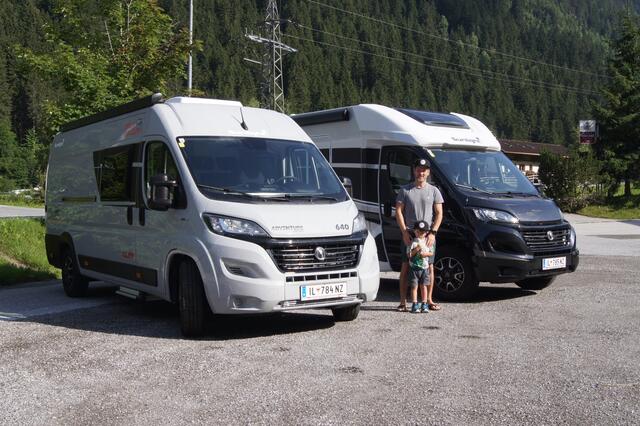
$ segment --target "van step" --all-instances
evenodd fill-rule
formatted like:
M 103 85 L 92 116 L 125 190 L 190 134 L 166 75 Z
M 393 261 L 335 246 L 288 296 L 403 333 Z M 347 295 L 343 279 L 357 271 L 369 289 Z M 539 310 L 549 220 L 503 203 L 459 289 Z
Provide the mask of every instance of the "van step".
M 121 286 L 116 292 L 116 294 L 132 299 L 136 300 L 145 301 L 150 299 L 150 296 L 140 291 L 133 289 Z

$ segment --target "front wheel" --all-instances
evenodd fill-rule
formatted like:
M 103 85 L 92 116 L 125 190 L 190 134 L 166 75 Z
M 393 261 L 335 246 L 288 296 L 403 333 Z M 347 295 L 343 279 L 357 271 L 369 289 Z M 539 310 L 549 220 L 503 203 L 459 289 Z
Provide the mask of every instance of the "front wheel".
M 463 300 L 471 298 L 477 291 L 479 283 L 475 276 L 471 262 L 468 255 L 462 250 L 454 247 L 445 247 L 437 250 L 436 259 L 434 264 L 435 276 L 435 286 L 434 290 L 438 298 L 446 300 Z
M 515 282 L 520 288 L 528 290 L 541 290 L 547 287 L 555 280 L 556 276 L 548 276 L 544 277 L 529 278 Z
M 332 311 L 335 321 L 352 321 L 356 319 L 359 313 L 360 309 L 360 304 L 350 306 L 337 308 L 333 308 Z
M 206 320 L 210 310 L 207 302 L 201 277 L 199 271 L 196 266 L 192 261 L 183 261 L 179 267 L 179 275 L 178 296 L 181 326 L 182 334 L 187 337 L 197 337 L 204 335 Z
M 88 287 L 89 281 L 87 278 L 81 275 L 79 269 L 73 249 L 67 248 L 63 254 L 63 264 L 61 273 L 64 292 L 69 297 L 81 297 L 86 295 Z

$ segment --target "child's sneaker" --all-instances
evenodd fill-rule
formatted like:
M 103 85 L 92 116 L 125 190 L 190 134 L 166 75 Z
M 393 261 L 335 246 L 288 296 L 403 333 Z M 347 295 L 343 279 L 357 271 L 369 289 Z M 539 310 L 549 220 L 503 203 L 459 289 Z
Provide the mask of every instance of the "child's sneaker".
M 412 304 L 411 313 L 420 313 L 420 303 L 414 303 Z
M 422 303 L 421 310 L 422 313 L 428 313 L 429 311 L 429 304 L 427 303 Z

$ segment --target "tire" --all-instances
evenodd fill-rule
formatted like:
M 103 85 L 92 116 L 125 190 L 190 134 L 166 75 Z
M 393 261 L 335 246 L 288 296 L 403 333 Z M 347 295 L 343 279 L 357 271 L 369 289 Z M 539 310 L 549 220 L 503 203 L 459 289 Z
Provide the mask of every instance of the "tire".
M 183 261 L 179 267 L 178 299 L 181 327 L 182 334 L 187 337 L 198 337 L 204 335 L 206 322 L 210 309 L 205 294 L 201 276 L 195 264 L 191 261 Z
M 352 321 L 356 319 L 359 313 L 361 304 L 355 304 L 357 305 L 346 306 L 348 307 L 333 308 L 332 311 L 335 321 L 340 322 L 348 321 Z
M 62 260 L 62 283 L 65 294 L 69 297 L 81 297 L 86 295 L 88 287 L 89 281 L 88 279 L 80 274 L 79 269 L 74 251 L 70 248 L 66 248 L 63 253 Z
M 547 287 L 555 280 L 556 276 L 547 276 L 543 277 L 530 278 L 518 281 L 515 283 L 521 288 L 527 290 L 541 290 Z
M 438 298 L 446 300 L 455 301 L 470 299 L 478 290 L 479 283 L 476 277 L 469 257 L 463 250 L 453 247 L 444 247 L 436 251 L 436 260 L 434 264 L 435 279 L 434 282 L 434 291 Z

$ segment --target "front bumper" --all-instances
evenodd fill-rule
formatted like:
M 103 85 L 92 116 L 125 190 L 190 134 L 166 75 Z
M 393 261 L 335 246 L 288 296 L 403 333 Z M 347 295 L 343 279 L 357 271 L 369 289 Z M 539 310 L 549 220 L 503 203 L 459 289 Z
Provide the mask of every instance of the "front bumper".
M 575 249 L 569 252 L 557 254 L 539 255 L 515 255 L 478 250 L 474 250 L 472 258 L 476 277 L 480 282 L 505 283 L 510 283 L 529 278 L 547 276 L 551 276 L 575 271 L 579 264 L 579 251 Z M 543 270 L 542 265 L 543 259 L 562 256 L 566 256 L 566 268 L 558 269 Z
M 207 247 L 210 254 L 213 268 L 210 274 L 205 274 L 204 283 L 208 301 L 213 311 L 222 314 L 241 314 L 274 312 L 310 308 L 327 308 L 352 305 L 376 299 L 379 282 L 379 271 L 375 243 L 369 235 L 361 246 L 362 253 L 359 261 L 355 268 L 298 273 L 280 271 L 265 249 L 256 244 L 241 240 L 217 236 Z M 326 284 L 345 283 L 348 294 L 344 297 L 301 302 L 301 285 Z

